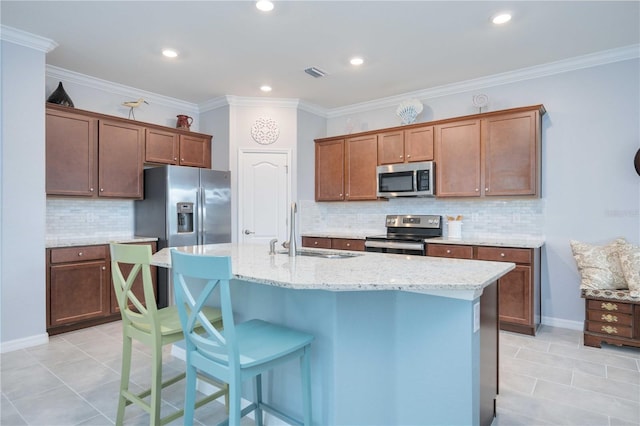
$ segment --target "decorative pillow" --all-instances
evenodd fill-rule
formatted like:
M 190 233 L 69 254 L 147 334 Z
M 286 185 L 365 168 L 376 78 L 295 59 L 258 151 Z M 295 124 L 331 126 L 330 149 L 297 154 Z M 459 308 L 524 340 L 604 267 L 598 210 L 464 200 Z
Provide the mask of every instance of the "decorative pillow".
M 620 247 L 618 253 L 623 274 L 632 297 L 640 297 L 640 247 L 629 244 L 625 244 Z
M 620 262 L 618 253 L 621 246 L 626 245 L 624 238 L 620 238 L 608 244 L 603 246 L 592 245 L 576 241 L 570 241 L 571 246 L 574 258 L 581 276 L 581 289 L 626 289 L 627 286 Z

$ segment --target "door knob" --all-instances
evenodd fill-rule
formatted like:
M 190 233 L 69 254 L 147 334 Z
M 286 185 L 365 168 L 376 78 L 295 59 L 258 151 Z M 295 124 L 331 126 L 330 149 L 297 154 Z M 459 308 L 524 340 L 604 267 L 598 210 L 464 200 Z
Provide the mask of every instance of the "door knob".
M 245 235 L 255 234 L 255 232 L 251 231 L 250 231 L 247 229 L 245 229 L 244 232 Z

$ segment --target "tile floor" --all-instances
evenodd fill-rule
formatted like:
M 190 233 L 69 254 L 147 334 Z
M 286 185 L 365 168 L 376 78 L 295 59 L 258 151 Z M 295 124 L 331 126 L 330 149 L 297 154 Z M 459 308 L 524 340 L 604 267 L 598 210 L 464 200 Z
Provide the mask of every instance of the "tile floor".
M 640 350 L 607 346 L 600 349 L 583 347 L 581 331 L 542 326 L 535 338 L 512 333 L 500 332 L 500 394 L 498 398 L 498 415 L 492 426 L 523 425 L 640 425 Z M 23 425 L 51 426 L 56 425 L 113 425 L 115 418 L 119 380 L 121 342 L 119 321 L 79 331 L 50 337 L 49 344 L 3 354 L 0 358 L 2 398 L 0 424 L 4 426 Z M 149 384 L 148 362 L 150 357 L 145 346 L 136 346 L 132 378 L 141 388 Z M 225 418 L 224 406 L 216 402 L 195 411 L 197 425 L 212 425 Z M 183 386 L 177 384 L 164 391 L 163 411 L 172 410 L 183 403 Z M 126 425 L 148 425 L 148 415 L 139 408 L 127 408 L 125 420 Z M 164 363 L 166 374 L 174 374 L 183 367 L 183 362 L 166 351 Z M 243 425 L 254 424 L 250 419 L 244 419 Z M 173 425 L 182 424 L 179 418 Z

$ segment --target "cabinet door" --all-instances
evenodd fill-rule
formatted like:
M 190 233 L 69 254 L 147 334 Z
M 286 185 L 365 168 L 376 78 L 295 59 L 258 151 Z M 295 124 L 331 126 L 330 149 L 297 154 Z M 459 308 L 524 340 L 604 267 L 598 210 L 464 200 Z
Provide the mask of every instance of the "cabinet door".
M 140 301 L 144 304 L 144 292 L 141 272 L 137 277 L 132 287 L 133 292 Z M 113 285 L 111 281 L 110 286 L 111 313 L 119 313 L 120 311 L 117 299 Z M 158 299 L 157 288 L 157 266 L 151 266 L 150 269 L 152 281 L 154 285 L 154 293 L 156 297 L 156 304 Z M 132 266 L 126 265 L 122 265 L 121 269 L 124 277 L 126 278 L 131 270 Z M 153 254 L 156 250 L 156 242 L 151 243 L 136 243 L 134 244 L 146 245 L 150 245 Z M 111 274 L 113 274 L 114 270 L 111 270 Z M 133 303 L 129 305 L 133 308 Z
M 524 265 L 516 265 L 515 269 L 509 272 L 499 279 L 499 311 L 500 321 L 527 326 L 533 324 L 531 308 L 532 304 L 531 297 L 531 267 Z
M 97 120 L 93 118 L 71 113 L 47 110 L 46 117 L 46 194 L 52 195 L 94 196 L 97 182 Z
M 179 164 L 185 166 L 190 166 L 204 168 L 211 168 L 211 139 L 207 137 L 184 135 L 180 135 L 179 140 L 179 150 L 180 154 L 179 159 Z
M 178 164 L 179 146 L 179 135 L 171 132 L 154 129 L 146 129 L 145 148 L 145 162 L 165 164 Z
M 480 120 L 468 120 L 439 125 L 435 126 L 436 186 L 436 193 L 437 197 L 458 196 L 480 196 L 481 174 L 481 168 L 480 157 L 481 153 L 480 134 Z
M 391 132 L 379 134 L 377 139 L 378 161 L 378 165 L 401 163 L 405 162 L 404 133 L 402 130 Z
M 426 127 L 422 127 L 410 129 L 404 131 L 404 142 L 405 162 L 409 162 L 430 161 L 434 159 L 434 145 L 433 126 L 428 126 Z
M 344 166 L 345 162 L 344 155 L 344 139 L 331 141 L 321 142 L 317 142 L 315 146 L 315 197 L 316 201 L 337 201 L 344 200 Z
M 99 121 L 99 131 L 99 196 L 104 197 L 129 198 L 143 198 L 143 172 L 144 128 L 133 124 L 104 120 Z
M 50 266 L 50 297 L 49 302 L 50 322 L 51 326 L 63 325 L 105 316 L 110 314 L 109 291 L 110 286 L 107 261 L 103 260 L 62 264 Z
M 521 195 L 537 195 L 538 146 L 537 133 L 538 112 L 533 111 L 486 118 L 482 120 L 482 128 L 484 151 L 484 196 Z
M 377 199 L 376 177 L 377 157 L 377 135 L 366 136 L 348 139 L 345 142 L 345 200 L 373 200 Z

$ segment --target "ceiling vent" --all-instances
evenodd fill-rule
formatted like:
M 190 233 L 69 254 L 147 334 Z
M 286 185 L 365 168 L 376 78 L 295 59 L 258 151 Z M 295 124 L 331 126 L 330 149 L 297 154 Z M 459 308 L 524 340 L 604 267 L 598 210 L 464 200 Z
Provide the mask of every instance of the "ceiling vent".
M 305 72 L 315 78 L 317 78 L 324 77 L 326 74 L 326 72 L 321 70 L 321 69 L 315 67 L 311 67 L 304 70 Z

